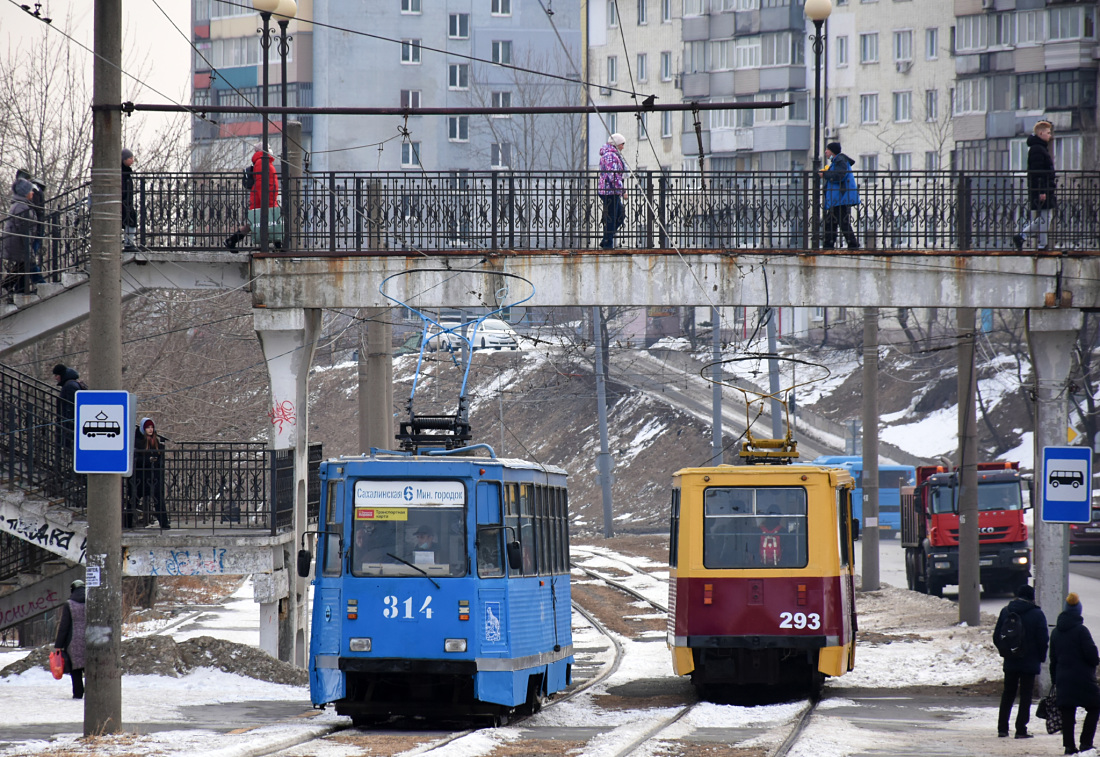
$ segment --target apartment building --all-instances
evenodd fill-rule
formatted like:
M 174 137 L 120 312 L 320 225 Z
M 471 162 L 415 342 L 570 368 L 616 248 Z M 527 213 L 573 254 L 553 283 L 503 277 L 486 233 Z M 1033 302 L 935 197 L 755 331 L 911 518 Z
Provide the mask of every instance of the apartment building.
M 589 94 L 594 105 L 637 105 L 650 95 L 655 95 L 657 104 L 681 103 L 681 16 L 682 0 L 588 0 L 587 11 L 589 81 L 603 86 L 589 88 Z M 627 139 L 624 154 L 629 164 L 639 170 L 680 169 L 683 162 L 682 138 L 684 118 L 674 111 L 636 114 L 598 114 L 589 117 L 588 128 L 589 141 L 588 164 L 593 167 L 599 163 L 599 149 L 612 133 L 621 132 Z

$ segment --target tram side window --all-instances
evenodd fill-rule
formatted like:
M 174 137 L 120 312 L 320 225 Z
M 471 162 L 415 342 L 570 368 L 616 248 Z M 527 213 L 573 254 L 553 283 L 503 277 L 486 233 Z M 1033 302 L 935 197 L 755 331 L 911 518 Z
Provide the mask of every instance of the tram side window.
M 343 532 L 343 525 L 338 523 L 337 517 L 340 511 L 340 503 L 338 493 L 338 480 L 330 480 L 326 489 L 325 533 L 321 535 L 318 542 L 321 549 L 321 571 L 324 576 L 339 576 L 342 572 L 340 545 Z
M 570 569 L 569 564 L 569 542 L 568 519 L 568 490 L 559 487 L 558 492 L 560 511 L 560 515 L 557 524 L 561 540 L 560 557 L 560 573 L 568 574 Z
M 808 560 L 807 498 L 805 489 L 792 487 L 711 487 L 704 491 L 704 566 L 711 569 L 732 569 L 762 567 L 792 568 L 805 566 Z
M 850 501 L 851 491 L 845 487 L 837 487 L 836 492 L 836 501 L 839 518 L 839 550 L 841 567 L 846 568 L 850 565 L 850 556 L 849 549 L 851 542 L 851 510 Z
M 536 512 L 536 530 L 539 545 L 538 556 L 538 575 L 547 575 L 553 572 L 552 560 L 553 556 L 551 545 L 551 531 L 549 519 L 549 491 L 547 487 L 537 484 L 534 488 Z
M 669 542 L 669 565 L 674 568 L 677 567 L 678 557 L 678 540 L 680 513 L 680 489 L 673 489 L 672 493 L 671 510 L 671 520 Z
M 529 484 L 519 484 L 518 489 L 520 520 L 520 539 L 522 550 L 522 574 L 526 576 L 537 575 L 537 542 L 535 531 L 533 486 Z
M 477 555 L 478 576 L 483 577 L 501 577 L 505 575 L 502 544 L 505 530 L 498 526 L 481 527 L 478 532 Z

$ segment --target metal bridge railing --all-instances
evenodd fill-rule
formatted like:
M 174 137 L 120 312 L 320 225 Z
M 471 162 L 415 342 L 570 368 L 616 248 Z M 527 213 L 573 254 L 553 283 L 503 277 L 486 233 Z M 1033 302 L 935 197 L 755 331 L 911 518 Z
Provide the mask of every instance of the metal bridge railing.
M 294 501 L 294 463 L 292 450 L 271 450 L 263 442 L 167 442 L 164 450 L 163 479 L 159 486 L 140 487 L 139 482 L 152 473 L 137 468 L 131 478 L 124 479 L 121 507 L 125 522 L 137 528 L 158 523 L 155 512 L 161 509 L 154 492 L 160 491 L 170 527 L 218 532 L 243 530 L 276 532 L 292 525 Z M 58 422 L 58 389 L 6 366 L 0 365 L 0 475 L 9 485 L 38 492 L 48 498 L 62 501 L 71 509 L 84 513 L 87 499 L 86 476 L 72 472 L 72 448 Z M 310 444 L 307 494 L 307 519 L 317 521 L 320 495 L 319 466 L 322 455 L 322 444 Z
M 310 173 L 291 182 L 292 207 L 283 209 L 289 216 L 296 251 L 339 254 L 366 250 L 555 249 L 594 249 L 600 241 L 602 204 L 596 190 L 598 172 L 530 172 L 508 171 Z M 810 172 L 639 172 L 627 177 L 626 221 L 616 240 L 621 249 L 809 249 L 812 181 Z M 1008 251 L 1030 213 L 1025 172 L 855 171 L 862 201 L 851 217 L 865 248 Z M 154 251 L 222 250 L 227 237 L 246 221 L 249 196 L 239 173 L 134 174 L 139 246 Z M 1049 242 L 1052 248 L 1095 251 L 1100 245 L 1100 172 L 1060 171 Z M 89 188 L 82 187 L 50 201 L 44 268 L 54 277 L 63 270 L 86 265 Z M 246 239 L 239 248 L 250 249 L 253 243 Z

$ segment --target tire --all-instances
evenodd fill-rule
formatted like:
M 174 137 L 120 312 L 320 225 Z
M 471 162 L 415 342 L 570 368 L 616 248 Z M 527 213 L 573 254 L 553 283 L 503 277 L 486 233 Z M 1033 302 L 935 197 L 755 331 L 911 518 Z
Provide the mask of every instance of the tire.
M 943 597 L 943 592 L 944 584 L 935 579 L 929 579 L 926 581 L 927 589 L 927 594 L 941 598 Z

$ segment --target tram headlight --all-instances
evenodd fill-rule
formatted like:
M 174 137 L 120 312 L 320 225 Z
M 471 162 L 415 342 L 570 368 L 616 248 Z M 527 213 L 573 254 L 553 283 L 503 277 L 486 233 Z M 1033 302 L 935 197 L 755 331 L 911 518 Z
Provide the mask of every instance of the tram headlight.
M 370 652 L 372 645 L 371 638 L 353 638 L 355 637 L 349 639 L 349 649 L 353 652 Z
M 444 647 L 446 652 L 453 653 L 463 653 L 467 651 L 467 639 L 463 638 L 447 638 Z

